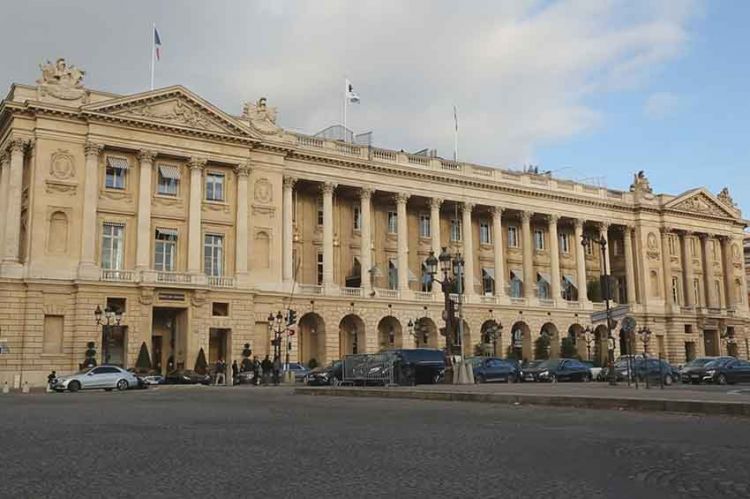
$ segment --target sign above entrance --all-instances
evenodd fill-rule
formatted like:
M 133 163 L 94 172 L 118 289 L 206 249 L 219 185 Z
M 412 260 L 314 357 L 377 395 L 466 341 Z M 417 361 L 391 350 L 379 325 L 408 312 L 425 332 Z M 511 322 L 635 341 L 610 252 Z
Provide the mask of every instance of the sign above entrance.
M 157 295 L 160 301 L 176 301 L 185 302 L 185 293 L 167 293 L 161 292 Z

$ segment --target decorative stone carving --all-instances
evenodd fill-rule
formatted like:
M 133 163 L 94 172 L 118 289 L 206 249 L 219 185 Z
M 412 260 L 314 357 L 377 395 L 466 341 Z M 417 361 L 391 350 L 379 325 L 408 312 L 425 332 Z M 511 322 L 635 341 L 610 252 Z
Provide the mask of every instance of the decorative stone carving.
M 196 307 L 201 307 L 206 304 L 207 296 L 207 292 L 204 290 L 194 290 L 191 296 L 191 304 Z
M 267 99 L 262 97 L 254 104 L 247 101 L 243 106 L 242 117 L 250 122 L 251 125 L 259 132 L 266 135 L 276 135 L 282 133 L 282 129 L 276 125 L 277 112 L 276 108 L 267 106 Z
M 58 99 L 67 101 L 83 99 L 87 98 L 88 93 L 83 87 L 82 80 L 86 72 L 72 65 L 67 65 L 65 58 L 59 58 L 54 64 L 48 60 L 45 64 L 40 64 L 40 68 L 42 72 L 41 78 L 37 80 L 39 97 L 51 96 Z
M 258 202 L 264 204 L 270 204 L 273 199 L 273 188 L 271 182 L 266 178 L 261 178 L 256 181 L 254 187 L 254 199 Z
M 85 154 L 87 158 L 91 157 L 98 158 L 103 150 L 103 145 L 97 143 L 91 142 L 87 142 L 84 147 Z
M 154 300 L 154 289 L 152 288 L 142 287 L 138 298 L 139 302 L 143 305 L 152 305 Z
M 171 100 L 142 105 L 138 107 L 125 109 L 121 114 L 158 120 L 174 124 L 187 126 L 193 128 L 225 133 L 233 133 L 219 125 L 203 110 L 195 107 L 184 99 L 178 98 Z
M 724 187 L 717 196 L 720 201 L 726 205 L 731 208 L 736 208 L 736 204 L 730 194 L 728 187 Z
M 320 188 L 322 193 L 325 194 L 332 194 L 335 189 L 337 186 L 337 184 L 332 182 L 325 182 L 321 184 Z
M 246 177 L 250 175 L 251 171 L 251 167 L 249 163 L 246 163 L 242 164 L 238 164 L 234 169 L 235 172 L 238 177 Z
M 77 184 L 69 182 L 60 181 L 52 180 L 45 180 L 45 189 L 48 194 L 61 194 L 74 195 L 76 192 Z
M 399 193 L 394 194 L 394 199 L 396 203 L 397 204 L 406 204 L 411 195 L 408 194 L 403 192 L 399 192 Z
M 207 161 L 205 158 L 192 157 L 188 162 L 188 165 L 191 170 L 197 169 L 201 170 L 206 167 Z
M 151 150 L 143 149 L 138 152 L 138 158 L 141 163 L 153 163 L 154 159 L 156 158 L 157 154 L 156 152 Z
M 73 155 L 67 150 L 60 149 L 52 154 L 50 160 L 50 168 L 49 172 L 51 177 L 60 180 L 64 180 L 69 179 L 75 176 L 75 163 Z
M 657 236 L 654 232 L 650 232 L 647 236 L 647 253 L 648 257 L 655 260 L 659 258 L 660 254 Z
M 283 184 L 284 188 L 289 189 L 293 189 L 294 185 L 296 184 L 297 180 L 295 177 L 287 176 L 285 176 L 283 180 Z
M 643 170 L 641 170 L 635 174 L 633 182 L 630 187 L 630 192 L 643 193 L 652 194 L 653 191 L 647 178 Z
M 101 190 L 100 193 L 100 198 L 108 199 L 116 201 L 121 201 L 123 200 L 128 201 L 132 201 L 132 194 L 125 192 L 117 190 Z
M 706 215 L 725 217 L 729 214 L 724 209 L 720 207 L 712 200 L 703 194 L 699 194 L 685 200 L 674 207 L 674 209 Z

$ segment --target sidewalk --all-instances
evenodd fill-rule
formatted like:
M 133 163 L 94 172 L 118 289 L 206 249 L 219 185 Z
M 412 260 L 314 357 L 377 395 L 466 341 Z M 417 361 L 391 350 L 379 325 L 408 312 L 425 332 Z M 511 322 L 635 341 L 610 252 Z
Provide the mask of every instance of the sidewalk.
M 657 412 L 672 412 L 713 415 L 726 415 L 750 417 L 750 386 L 722 387 L 692 387 L 688 385 L 673 385 L 662 390 L 658 387 L 647 390 L 642 388 L 638 390 L 625 384 L 614 386 L 597 383 L 578 384 L 568 383 L 547 384 L 533 383 L 514 384 L 450 385 L 422 385 L 414 387 L 396 387 L 392 388 L 368 387 L 297 387 L 294 394 L 332 396 L 391 398 L 533 405 Z

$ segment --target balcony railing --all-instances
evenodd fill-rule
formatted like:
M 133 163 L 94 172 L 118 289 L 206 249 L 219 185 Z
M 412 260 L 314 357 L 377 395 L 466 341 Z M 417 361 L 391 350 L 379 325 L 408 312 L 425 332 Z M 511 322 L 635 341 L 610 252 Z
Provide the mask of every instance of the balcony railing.
M 135 272 L 128 270 L 116 270 L 102 269 L 101 274 L 101 281 L 127 282 L 133 282 L 135 278 Z
M 554 300 L 550 299 L 541 298 L 538 300 L 540 305 L 546 307 L 553 307 L 554 305 Z
M 322 286 L 318 285 L 303 284 L 299 284 L 299 291 L 301 294 L 316 295 L 321 295 L 323 290 Z
M 431 292 L 415 291 L 413 293 L 414 295 L 414 299 L 418 301 L 433 301 L 435 295 Z
M 179 272 L 163 272 L 159 271 L 161 272 L 157 272 L 156 278 L 157 282 L 163 283 L 182 284 L 192 284 L 192 278 L 191 274 Z
M 362 288 L 356 287 L 344 287 L 340 288 L 340 296 L 357 297 L 361 297 L 363 293 L 363 292 Z
M 567 308 L 572 309 L 580 309 L 581 307 L 581 303 L 577 301 L 566 301 Z
M 380 288 L 376 288 L 374 289 L 376 296 L 384 298 L 393 298 L 397 299 L 400 295 L 399 290 Z
M 220 276 L 218 277 L 214 276 L 209 276 L 208 279 L 209 286 L 213 287 L 222 288 L 233 288 L 235 285 L 235 281 L 233 277 L 228 277 Z

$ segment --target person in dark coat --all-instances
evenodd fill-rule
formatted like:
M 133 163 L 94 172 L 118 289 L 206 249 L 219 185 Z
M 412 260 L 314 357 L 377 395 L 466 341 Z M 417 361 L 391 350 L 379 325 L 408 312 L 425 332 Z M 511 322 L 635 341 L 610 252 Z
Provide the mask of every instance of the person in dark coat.
M 253 379 L 253 384 L 257 386 L 261 383 L 260 382 L 261 364 L 256 355 L 253 359 L 252 363 Z
M 215 385 L 226 384 L 226 365 L 221 358 L 216 361 L 215 367 Z
M 268 385 L 269 380 L 273 368 L 273 364 L 267 354 L 264 359 L 261 363 L 261 367 L 263 374 L 263 384 Z
M 236 361 L 237 360 L 234 360 L 231 367 L 232 371 L 232 384 L 234 385 L 238 384 L 238 381 L 239 367 Z
M 273 384 L 277 387 L 279 383 L 282 366 L 279 356 L 275 356 L 273 362 Z

